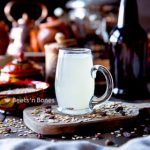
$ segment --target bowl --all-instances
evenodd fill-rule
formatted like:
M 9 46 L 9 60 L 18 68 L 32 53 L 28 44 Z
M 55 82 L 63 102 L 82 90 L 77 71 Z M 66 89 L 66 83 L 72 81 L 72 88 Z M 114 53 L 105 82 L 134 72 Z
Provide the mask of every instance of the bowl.
M 47 90 L 50 86 L 48 83 L 39 81 L 27 80 L 23 80 L 25 81 L 7 82 L 0 82 L 0 109 L 11 113 L 17 113 L 23 110 L 27 107 L 32 106 L 38 105 L 43 103 L 46 96 L 46 92 Z

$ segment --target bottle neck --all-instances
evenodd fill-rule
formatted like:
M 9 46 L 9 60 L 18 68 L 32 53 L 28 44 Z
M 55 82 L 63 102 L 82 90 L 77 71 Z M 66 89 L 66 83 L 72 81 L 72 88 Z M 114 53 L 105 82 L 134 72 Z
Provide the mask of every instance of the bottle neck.
M 119 11 L 118 22 L 117 26 L 120 28 L 124 27 L 125 26 L 134 26 L 139 24 L 138 16 L 138 12 L 137 1 L 135 0 L 121 0 L 120 5 Z

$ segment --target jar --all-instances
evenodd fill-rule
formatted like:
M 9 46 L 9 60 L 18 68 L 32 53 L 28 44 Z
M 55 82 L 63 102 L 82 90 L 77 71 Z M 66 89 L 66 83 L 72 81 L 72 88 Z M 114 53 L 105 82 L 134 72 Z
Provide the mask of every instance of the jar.
M 45 47 L 45 53 L 46 61 L 45 59 L 46 65 L 45 63 L 46 73 L 46 82 L 51 83 L 53 85 L 54 85 L 55 77 L 56 68 L 57 62 L 58 53 L 60 48 L 75 47 L 77 47 L 77 41 L 74 39 L 67 39 L 63 33 L 57 33 L 55 36 L 56 42 L 50 44 L 46 44 Z
M 47 20 L 47 22 L 43 23 L 42 22 L 39 26 L 39 30 L 37 36 L 38 43 L 39 47 L 42 51 L 45 51 L 44 46 L 46 44 L 55 42 L 55 37 L 56 33 L 61 32 L 65 35 L 66 38 L 69 38 L 70 36 L 70 34 L 66 24 L 62 20 L 55 17 L 48 17 Z

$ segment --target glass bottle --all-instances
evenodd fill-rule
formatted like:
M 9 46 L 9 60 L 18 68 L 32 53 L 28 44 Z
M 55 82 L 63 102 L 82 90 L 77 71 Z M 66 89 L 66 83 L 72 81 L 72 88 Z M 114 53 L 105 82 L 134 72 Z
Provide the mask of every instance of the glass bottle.
M 145 98 L 148 94 L 146 85 L 145 74 L 145 67 L 146 61 L 145 63 L 146 58 L 145 54 L 146 54 L 147 37 L 146 33 L 140 25 L 139 23 L 138 16 L 138 12 L 137 1 L 135 0 L 121 0 L 120 5 L 119 11 L 118 22 L 116 26 L 111 33 L 110 38 L 110 47 L 111 45 L 110 54 L 110 65 L 112 76 L 113 74 L 114 82 L 115 86 L 113 92 L 114 96 L 118 98 L 133 99 Z

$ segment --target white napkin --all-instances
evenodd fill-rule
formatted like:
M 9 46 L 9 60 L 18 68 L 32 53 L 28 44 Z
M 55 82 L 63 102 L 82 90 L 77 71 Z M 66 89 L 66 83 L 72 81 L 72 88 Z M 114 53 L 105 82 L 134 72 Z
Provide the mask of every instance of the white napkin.
M 20 139 L 15 138 L 11 139 L 9 138 L 0 140 L 0 150 L 150 150 L 150 136 L 142 138 L 138 138 L 131 140 L 125 144 L 120 147 L 116 148 L 102 146 L 85 141 L 75 141 L 57 142 L 50 142 L 42 140 L 34 139 Z

